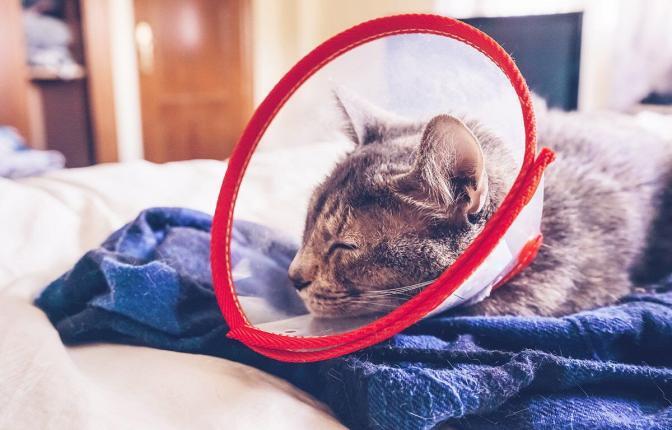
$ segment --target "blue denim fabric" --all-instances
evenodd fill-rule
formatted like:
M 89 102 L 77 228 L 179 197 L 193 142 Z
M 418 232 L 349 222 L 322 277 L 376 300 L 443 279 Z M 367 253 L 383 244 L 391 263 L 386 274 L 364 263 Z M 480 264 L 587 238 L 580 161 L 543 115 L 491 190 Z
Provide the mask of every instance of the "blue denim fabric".
M 616 305 L 561 318 L 483 317 L 456 317 L 440 316 L 422 321 L 388 341 L 351 355 L 319 363 L 291 364 L 270 360 L 225 337 L 227 328 L 218 309 L 212 289 L 209 262 L 210 216 L 190 210 L 171 208 L 153 208 L 145 211 L 134 221 L 112 235 L 101 247 L 87 253 L 70 271 L 49 285 L 35 302 L 49 316 L 66 344 L 99 341 L 127 343 L 185 352 L 213 355 L 252 365 L 286 379 L 325 402 L 349 428 L 396 429 L 430 429 L 443 422 L 465 429 L 672 429 L 672 292 L 630 295 Z M 234 223 L 233 254 L 254 258 L 259 262 L 247 285 L 253 290 L 269 285 L 269 273 L 286 270 L 295 247 L 265 227 L 243 222 Z

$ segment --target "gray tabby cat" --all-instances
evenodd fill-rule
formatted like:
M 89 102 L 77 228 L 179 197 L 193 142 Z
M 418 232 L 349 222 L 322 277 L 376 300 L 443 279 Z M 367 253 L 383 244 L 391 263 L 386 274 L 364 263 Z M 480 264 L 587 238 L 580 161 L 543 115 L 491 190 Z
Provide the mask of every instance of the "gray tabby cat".
M 400 119 L 348 93 L 341 93 L 335 98 L 346 119 L 345 132 L 357 145 L 314 192 L 309 207 L 302 245 L 288 272 L 306 305 L 316 316 L 337 317 L 387 312 L 415 294 L 448 267 L 480 231 L 505 196 L 517 172 L 513 158 L 501 140 L 474 121 L 441 114 L 424 124 Z M 615 118 L 547 111 L 544 106 L 537 108 L 539 143 L 556 151 L 558 157 L 545 173 L 545 199 L 542 226 L 544 242 L 536 259 L 526 270 L 481 302 L 457 312 L 463 314 L 494 315 L 562 315 L 613 302 L 637 286 L 656 281 L 672 268 L 672 173 L 672 148 L 633 126 L 619 123 Z

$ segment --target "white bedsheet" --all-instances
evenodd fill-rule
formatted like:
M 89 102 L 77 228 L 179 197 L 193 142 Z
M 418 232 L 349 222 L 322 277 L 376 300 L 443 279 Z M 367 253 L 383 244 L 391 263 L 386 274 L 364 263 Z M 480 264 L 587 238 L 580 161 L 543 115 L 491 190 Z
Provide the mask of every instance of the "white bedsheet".
M 42 312 L 31 305 L 32 298 L 50 281 L 69 268 L 86 251 L 99 245 L 108 234 L 133 218 L 144 208 L 155 206 L 178 206 L 213 212 L 226 164 L 215 161 L 190 161 L 161 165 L 139 162 L 53 172 L 43 177 L 14 181 L 0 179 L 0 429 L 161 428 L 224 428 L 229 429 L 342 428 L 325 407 L 284 381 L 249 367 L 218 358 L 127 346 L 102 344 L 64 348 L 56 332 Z M 290 195 L 291 191 L 277 184 L 278 176 L 261 168 L 251 188 L 257 187 L 261 196 L 270 187 Z M 263 207 L 242 205 L 240 210 L 254 220 L 263 221 L 270 216 Z M 271 152 L 266 165 L 276 158 Z

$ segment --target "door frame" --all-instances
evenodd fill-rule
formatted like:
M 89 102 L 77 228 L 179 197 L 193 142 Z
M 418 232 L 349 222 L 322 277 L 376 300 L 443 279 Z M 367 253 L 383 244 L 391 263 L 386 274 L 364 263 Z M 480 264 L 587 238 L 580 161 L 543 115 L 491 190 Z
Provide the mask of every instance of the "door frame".
M 114 162 L 119 161 L 118 135 L 117 128 L 115 91 L 114 86 L 112 27 L 110 17 L 110 6 L 115 0 L 81 0 L 81 6 L 82 28 L 90 103 L 90 113 L 94 138 L 95 163 Z

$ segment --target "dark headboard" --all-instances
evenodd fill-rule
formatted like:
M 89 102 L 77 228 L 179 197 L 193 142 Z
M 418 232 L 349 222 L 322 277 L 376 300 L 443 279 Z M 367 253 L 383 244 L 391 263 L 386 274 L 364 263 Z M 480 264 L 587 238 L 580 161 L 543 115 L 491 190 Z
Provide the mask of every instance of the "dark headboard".
M 513 57 L 531 89 L 545 98 L 551 106 L 568 110 L 577 109 L 580 62 L 582 20 L 583 12 L 572 13 L 513 17 L 471 18 L 462 20 L 486 32 L 501 44 Z

